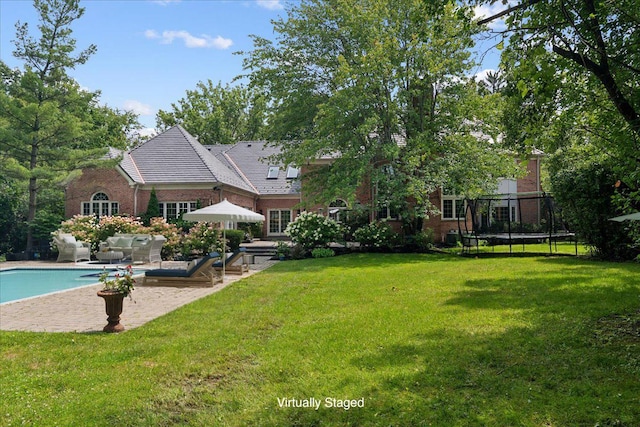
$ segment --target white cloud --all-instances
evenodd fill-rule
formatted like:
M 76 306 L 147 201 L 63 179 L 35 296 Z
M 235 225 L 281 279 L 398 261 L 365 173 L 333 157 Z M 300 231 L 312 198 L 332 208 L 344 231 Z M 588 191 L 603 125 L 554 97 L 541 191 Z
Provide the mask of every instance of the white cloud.
M 484 69 L 474 75 L 476 81 L 481 81 L 485 80 L 487 75 L 489 72 L 496 73 L 497 71 L 498 70 L 490 69 Z
M 135 100 L 125 100 L 124 103 L 124 109 L 127 111 L 131 111 L 139 115 L 143 116 L 147 116 L 155 114 L 152 107 L 148 105 Z
M 149 29 L 144 32 L 144 36 L 149 39 L 153 39 L 160 38 L 160 36 L 157 32 L 157 31 Z
M 145 37 L 149 39 L 160 39 L 160 42 L 164 44 L 170 44 L 177 39 L 181 39 L 187 48 L 203 48 L 228 49 L 233 44 L 233 40 L 218 36 L 214 38 L 208 35 L 204 34 L 198 37 L 192 35 L 188 32 L 183 30 L 175 31 L 163 31 L 161 35 L 157 31 L 149 29 L 144 32 Z
M 137 130 L 138 134 L 142 137 L 150 137 L 154 136 L 158 133 L 154 128 L 150 128 L 146 127 L 148 128 L 144 128 Z
M 273 10 L 280 10 L 284 8 L 284 7 L 280 1 L 281 0 L 257 0 L 256 2 L 258 6 L 266 9 Z
M 160 5 L 164 6 L 168 5 L 172 3 L 179 3 L 182 1 L 180 0 L 152 0 L 152 2 Z
M 474 9 L 474 18 L 480 20 L 478 19 L 487 18 L 493 16 L 502 11 L 507 9 L 512 6 L 517 2 L 510 0 L 507 4 L 503 5 L 501 1 L 493 4 L 476 6 Z M 492 30 L 501 31 L 507 29 L 504 21 L 504 17 L 501 18 L 490 22 L 486 25 Z

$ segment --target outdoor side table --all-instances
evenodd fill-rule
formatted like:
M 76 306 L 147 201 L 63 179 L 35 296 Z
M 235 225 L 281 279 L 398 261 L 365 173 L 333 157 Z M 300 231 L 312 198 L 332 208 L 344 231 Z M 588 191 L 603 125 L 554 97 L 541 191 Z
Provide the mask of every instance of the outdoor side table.
M 108 261 L 110 265 L 113 261 L 119 261 L 123 259 L 125 254 L 121 251 L 106 251 L 104 252 L 98 252 L 96 253 L 96 257 L 99 261 L 103 262 L 107 262 Z

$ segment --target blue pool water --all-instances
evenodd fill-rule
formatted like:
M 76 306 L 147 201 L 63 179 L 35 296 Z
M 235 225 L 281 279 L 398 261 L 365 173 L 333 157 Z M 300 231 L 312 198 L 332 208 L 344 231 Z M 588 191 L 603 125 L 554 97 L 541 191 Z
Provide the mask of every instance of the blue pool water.
M 0 271 L 0 303 L 8 302 L 31 297 L 43 295 L 55 292 L 99 283 L 99 277 L 103 270 L 101 269 L 9 269 Z M 113 276 L 118 270 L 114 268 L 106 268 Z M 134 274 L 141 274 L 140 270 L 134 270 Z

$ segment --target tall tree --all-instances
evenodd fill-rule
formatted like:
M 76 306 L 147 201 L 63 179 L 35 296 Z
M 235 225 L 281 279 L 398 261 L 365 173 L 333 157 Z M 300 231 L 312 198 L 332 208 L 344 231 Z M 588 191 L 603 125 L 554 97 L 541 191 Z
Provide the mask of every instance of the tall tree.
M 505 6 L 504 11 L 479 23 L 506 16 L 506 29 L 498 31 L 509 42 L 502 55 L 502 67 L 506 72 L 507 84 L 504 91 L 507 101 L 505 120 L 508 142 L 524 150 L 534 146 L 548 152 L 551 176 L 551 186 L 557 198 L 563 201 L 569 218 L 587 218 L 595 212 L 600 213 L 598 220 L 576 221 L 575 226 L 582 227 L 581 235 L 598 246 L 598 252 L 604 256 L 616 256 L 614 242 L 612 231 L 616 225 L 607 223 L 608 217 L 640 209 L 640 34 L 637 29 L 640 25 L 640 0 L 607 1 L 587 0 L 529 0 L 510 7 Z M 580 184 L 593 184 L 593 192 L 576 191 L 575 176 L 590 176 L 609 179 L 608 184 L 589 180 Z M 627 239 L 640 241 L 640 234 L 632 229 L 624 231 Z M 498 3 L 493 0 L 474 3 Z M 589 205 L 594 207 L 587 216 Z
M 525 66 L 531 70 L 543 66 L 542 61 L 551 60 L 549 65 L 564 76 L 563 86 L 579 90 L 575 78 L 581 76 L 599 85 L 605 92 L 611 104 L 635 136 L 630 142 L 638 153 L 640 132 L 640 34 L 637 30 L 640 25 L 640 0 L 607 1 L 587 0 L 553 0 L 549 1 L 529 0 L 522 2 L 480 22 L 485 23 L 506 15 L 507 28 L 502 33 L 509 37 L 510 66 Z M 479 4 L 485 3 L 494 4 L 500 0 L 480 0 L 471 2 Z M 589 95 L 592 86 L 582 87 L 584 95 Z M 556 56 L 549 59 L 549 50 Z
M 204 144 L 227 144 L 234 143 L 240 140 L 253 140 L 262 138 L 266 117 L 266 102 L 264 97 L 242 85 L 233 86 L 227 85 L 223 87 L 220 82 L 215 87 L 210 79 L 206 82 L 199 82 L 195 90 L 186 91 L 186 97 L 171 105 L 171 111 L 160 110 L 157 114 L 156 121 L 158 128 L 165 129 L 178 124 L 182 125 L 187 131 L 196 137 Z
M 271 101 L 270 136 L 282 149 L 281 162 L 301 165 L 330 155 L 332 163 L 314 169 L 312 178 L 305 181 L 316 201 L 326 203 L 338 197 L 355 200 L 357 188 L 368 183 L 374 200 L 382 204 L 402 204 L 411 197 L 418 206 L 417 215 L 421 216 L 429 205 L 428 195 L 443 185 L 468 194 L 484 191 L 501 176 L 511 175 L 506 169 L 514 163 L 501 150 L 500 144 L 474 136 L 473 130 L 492 136 L 496 131 L 475 86 L 465 77 L 473 63 L 470 57 L 474 27 L 471 23 L 469 10 L 455 1 L 427 2 L 420 0 L 331 0 L 307 0 L 289 7 L 287 18 L 274 21 L 277 43 L 254 35 L 254 50 L 246 53 L 245 64 L 252 85 L 267 94 Z M 404 206 L 406 216 L 411 217 L 409 206 Z
M 125 131 L 137 126 L 136 117 L 128 112 L 124 114 L 98 104 L 98 94 L 83 90 L 68 74 L 69 70 L 85 63 L 96 50 L 94 44 L 76 53 L 76 41 L 71 36 L 71 24 L 82 16 L 84 11 L 77 0 L 34 0 L 34 6 L 38 12 L 40 38 L 34 39 L 29 33 L 28 23 L 17 23 L 14 56 L 23 62 L 24 70 L 13 70 L 0 61 L 0 147 L 3 153 L 0 161 L 6 173 L 16 178 L 28 180 L 28 204 L 27 223 L 33 223 L 38 206 L 38 194 L 44 186 L 62 182 L 68 177 L 69 173 L 93 162 L 106 153 L 106 146 L 125 147 L 126 143 Z M 31 249 L 31 228 L 27 240 L 27 250 Z
M 485 79 L 480 82 L 492 93 L 496 93 L 502 89 L 505 84 L 504 76 L 498 71 L 490 71 L 486 73 Z

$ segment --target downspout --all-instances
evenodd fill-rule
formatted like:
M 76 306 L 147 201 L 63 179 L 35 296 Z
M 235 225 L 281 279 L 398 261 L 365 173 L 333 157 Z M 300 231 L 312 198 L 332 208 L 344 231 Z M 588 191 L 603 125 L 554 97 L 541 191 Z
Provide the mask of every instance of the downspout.
M 223 197 L 223 184 L 222 184 L 219 182 L 217 182 L 215 186 L 211 189 L 215 192 L 216 190 L 218 193 L 218 201 L 216 202 L 214 198 L 213 203 L 220 203 L 221 202 L 224 200 Z
M 134 184 L 134 216 L 137 216 L 138 214 L 137 201 L 138 203 L 138 194 L 139 186 L 136 182 L 136 184 Z

